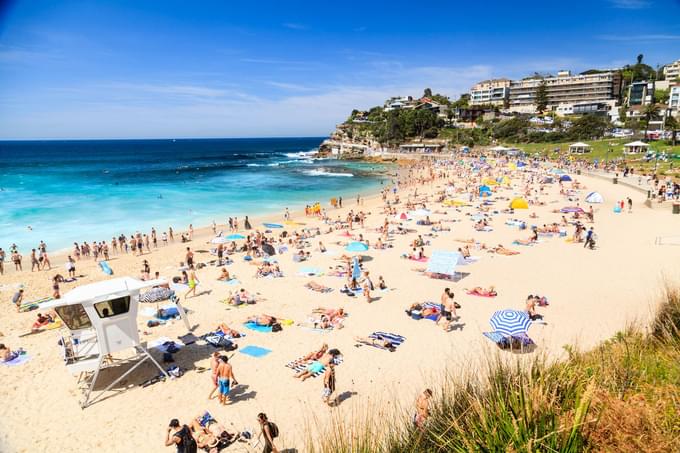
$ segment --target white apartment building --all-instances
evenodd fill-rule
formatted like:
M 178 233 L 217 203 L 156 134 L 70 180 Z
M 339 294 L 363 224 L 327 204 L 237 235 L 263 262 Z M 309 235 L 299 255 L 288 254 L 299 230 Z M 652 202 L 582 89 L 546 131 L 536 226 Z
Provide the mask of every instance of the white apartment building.
M 676 116 L 680 115 L 680 85 L 676 85 L 671 87 L 670 86 L 668 105 L 668 109 L 671 113 L 671 115 Z
M 471 88 L 469 104 L 473 106 L 488 105 L 503 106 L 507 100 L 509 95 L 509 89 L 511 82 L 509 79 L 494 79 L 482 81 L 476 84 Z
M 564 104 L 576 104 L 589 102 L 614 100 L 618 97 L 621 81 L 618 73 L 612 72 L 578 75 L 573 75 L 568 71 L 560 71 L 556 77 L 537 78 L 512 81 L 510 85 L 509 102 L 511 111 L 528 112 L 535 111 L 536 96 L 537 88 L 545 81 L 549 108 Z
M 674 62 L 665 66 L 663 70 L 665 79 L 669 81 L 673 81 L 680 78 L 680 59 Z

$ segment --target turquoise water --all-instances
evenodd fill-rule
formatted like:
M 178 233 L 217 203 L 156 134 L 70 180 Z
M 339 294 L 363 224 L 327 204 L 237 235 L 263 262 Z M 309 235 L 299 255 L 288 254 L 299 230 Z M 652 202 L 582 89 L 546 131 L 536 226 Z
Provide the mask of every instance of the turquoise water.
M 0 246 L 6 250 L 15 242 L 24 253 L 42 240 L 53 250 L 70 248 L 73 242 L 109 240 L 115 235 L 146 231 L 153 227 L 164 232 L 170 225 L 177 231 L 185 229 L 190 222 L 196 227 L 209 225 L 213 220 L 225 224 L 227 217 L 282 212 L 285 207 L 292 209 L 319 201 L 325 205 L 332 196 L 356 197 L 358 193 L 366 194 L 389 182 L 386 168 L 374 164 L 311 159 L 310 154 L 321 142 L 322 138 L 277 138 L 271 139 L 58 141 L 0 142 Z

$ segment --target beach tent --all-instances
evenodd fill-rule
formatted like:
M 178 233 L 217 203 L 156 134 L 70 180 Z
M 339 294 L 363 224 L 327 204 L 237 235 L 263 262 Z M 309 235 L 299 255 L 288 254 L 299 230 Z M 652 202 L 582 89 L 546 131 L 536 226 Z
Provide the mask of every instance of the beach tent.
M 581 142 L 577 142 L 570 145 L 569 146 L 569 153 L 572 154 L 577 154 L 590 153 L 592 149 L 593 148 L 589 145 Z
M 403 212 L 402 213 L 395 216 L 395 219 L 398 220 L 410 220 L 411 218 L 407 213 Z
M 591 192 L 586 196 L 585 201 L 589 203 L 603 203 L 604 199 L 602 195 L 597 192 Z
M 647 153 L 650 145 L 641 141 L 635 141 L 630 143 L 624 144 L 624 154 L 630 154 Z
M 565 174 L 560 177 L 560 181 L 564 182 L 568 182 L 572 181 L 572 178 L 568 175 Z
M 510 204 L 510 208 L 515 209 L 528 209 L 528 203 L 525 199 L 521 198 L 518 197 L 513 199 Z
M 479 189 L 479 195 L 480 197 L 489 196 L 493 193 L 492 192 L 489 186 L 485 185 L 482 185 Z
M 516 164 L 518 168 L 521 168 L 526 166 L 526 164 L 527 163 L 519 161 L 521 162 L 517 162 L 517 164 Z
M 346 246 L 345 250 L 351 252 L 361 252 L 368 251 L 369 247 L 364 243 L 356 241 L 355 242 L 351 242 Z
M 437 274 L 451 276 L 455 275 L 455 269 L 457 265 L 465 263 L 465 260 L 461 253 L 457 252 L 441 251 L 433 251 L 428 262 L 427 273 Z
M 490 323 L 495 332 L 508 336 L 525 333 L 526 333 L 531 324 L 531 320 L 526 312 L 512 309 L 504 309 L 495 312 L 490 319 Z

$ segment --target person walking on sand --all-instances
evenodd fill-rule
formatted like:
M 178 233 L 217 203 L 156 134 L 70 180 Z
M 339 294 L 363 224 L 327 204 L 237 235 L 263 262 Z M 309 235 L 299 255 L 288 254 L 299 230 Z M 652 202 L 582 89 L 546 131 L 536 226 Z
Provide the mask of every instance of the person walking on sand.
M 252 229 L 252 227 L 249 220 L 248 216 L 245 216 L 244 223 L 244 227 L 247 231 L 248 230 Z
M 219 402 L 223 405 L 227 405 L 228 395 L 232 386 L 238 385 L 238 384 L 234 375 L 232 365 L 228 363 L 228 357 L 224 355 L 220 357 L 220 362 L 217 368 L 217 381 L 219 392 Z
M 199 281 L 196 275 L 193 265 L 190 267 L 190 271 L 188 281 L 189 290 L 185 293 L 185 298 L 188 298 L 190 293 L 194 297 L 196 297 L 196 288 L 199 282 Z
M 331 397 L 335 391 L 336 385 L 335 366 L 333 362 L 330 362 L 325 371 L 324 376 L 324 387 L 322 395 L 323 395 L 323 402 L 332 407 L 337 403 L 336 398 L 331 399 Z
M 219 366 L 220 362 L 220 354 L 218 351 L 214 351 L 212 355 L 210 360 L 211 378 L 212 384 L 213 382 L 213 387 L 208 398 L 210 401 L 213 397 L 215 392 L 218 388 L 218 379 L 217 370 Z
M 31 259 L 31 272 L 34 272 L 37 267 L 37 270 L 40 270 L 40 263 L 36 255 L 36 249 L 32 249 L 30 257 Z
M 174 235 L 172 227 L 169 227 L 168 229 L 168 233 L 170 241 L 173 242 L 174 242 Z
M 0 247 L 0 275 L 3 275 L 4 273 L 4 263 L 6 255 L 4 250 Z
M 194 231 L 193 226 L 192 224 L 189 224 L 188 231 L 189 239 L 192 240 L 193 240 L 193 235 Z
M 266 413 L 259 413 L 257 417 L 259 423 L 261 428 L 260 436 L 264 436 L 264 444 L 263 453 L 276 453 L 280 452 L 274 443 L 274 439 L 278 437 L 279 433 L 279 430 L 276 424 L 268 420 Z
M 417 399 L 415 404 L 416 408 L 416 412 L 413 419 L 414 425 L 418 428 L 422 430 L 424 429 L 424 425 L 430 414 L 430 402 L 433 394 L 431 389 L 427 388 L 421 393 Z
M 285 221 L 289 221 L 290 219 L 290 213 L 288 208 L 287 207 L 285 208 L 284 219 Z
M 191 267 L 193 266 L 193 259 L 194 255 L 189 246 L 186 249 L 185 260 L 186 266 Z
M 632 199 L 629 197 L 627 197 L 628 211 L 628 213 L 632 213 L 633 203 Z

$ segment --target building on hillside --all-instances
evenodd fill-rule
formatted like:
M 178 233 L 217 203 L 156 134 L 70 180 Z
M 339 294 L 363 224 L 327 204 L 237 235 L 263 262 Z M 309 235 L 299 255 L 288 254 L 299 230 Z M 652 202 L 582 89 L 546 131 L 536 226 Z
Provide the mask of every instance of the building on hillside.
M 384 102 L 384 111 L 387 111 L 403 109 L 411 109 L 415 107 L 416 103 L 411 96 L 405 96 L 401 97 L 392 97 Z
M 626 96 L 626 104 L 630 107 L 637 105 L 647 105 L 654 102 L 654 82 L 641 81 L 643 82 L 633 82 L 628 87 L 628 93 Z
M 669 81 L 674 81 L 680 77 L 680 59 L 667 65 L 663 68 L 664 78 Z
M 486 107 L 478 106 L 471 106 L 467 107 L 459 108 L 454 108 L 453 110 L 456 121 L 465 123 L 478 121 L 476 120 L 481 117 L 485 120 L 490 120 L 495 119 L 496 113 L 495 109 Z
M 413 108 L 418 110 L 419 109 L 430 110 L 438 114 L 442 109 L 442 105 L 426 97 L 418 99 Z
M 409 143 L 400 145 L 399 150 L 402 153 L 423 153 L 427 154 L 434 153 L 441 153 L 444 149 L 444 144 L 440 143 Z
M 502 78 L 503 79 L 498 79 L 486 80 L 478 83 L 473 86 L 470 91 L 470 96 L 469 105 L 476 106 L 483 105 L 504 106 L 507 101 L 509 96 L 510 80 Z
M 561 104 L 571 104 L 614 100 L 618 99 L 621 83 L 621 76 L 615 72 L 606 72 L 591 74 L 571 75 L 570 71 L 560 71 L 556 77 L 536 78 L 512 81 L 509 88 L 509 110 L 525 113 L 533 113 L 536 109 L 536 93 L 541 83 L 545 81 L 548 101 L 548 108 L 552 109 Z
M 669 94 L 668 105 L 667 103 L 669 113 L 674 116 L 680 115 L 680 85 L 676 85 L 671 87 L 670 86 Z

